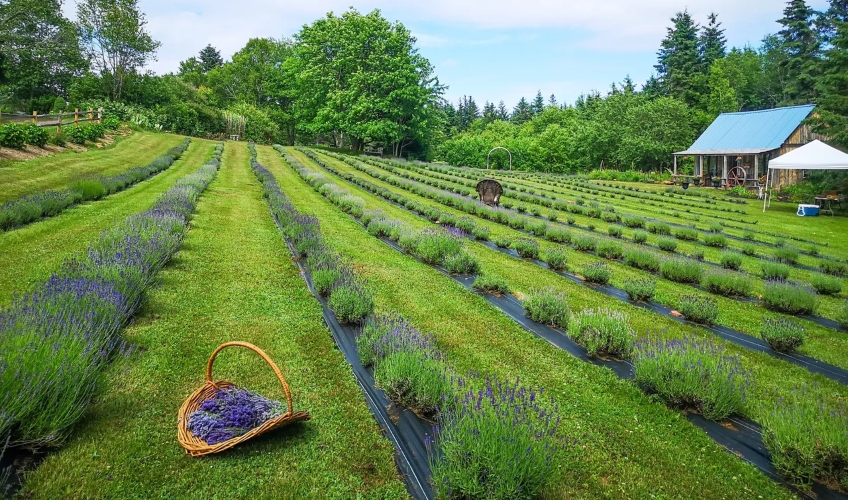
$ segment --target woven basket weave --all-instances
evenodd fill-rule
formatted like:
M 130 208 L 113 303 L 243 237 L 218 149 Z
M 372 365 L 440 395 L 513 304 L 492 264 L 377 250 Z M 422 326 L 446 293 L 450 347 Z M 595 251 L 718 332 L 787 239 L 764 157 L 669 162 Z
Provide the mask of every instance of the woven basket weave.
M 206 369 L 206 383 L 192 394 L 183 404 L 179 410 L 178 417 L 178 441 L 187 453 L 195 457 L 217 453 L 235 446 L 254 437 L 277 428 L 301 421 L 310 420 L 310 415 L 304 411 L 293 412 L 292 399 L 290 389 L 280 370 L 266 353 L 251 343 L 236 341 L 225 343 L 218 347 L 209 358 Z M 282 386 L 286 397 L 288 411 L 280 416 L 268 420 L 244 434 L 214 445 L 209 445 L 203 440 L 193 435 L 187 428 L 188 417 L 199 408 L 204 401 L 215 395 L 218 390 L 236 385 L 226 381 L 212 381 L 212 369 L 214 361 L 218 353 L 225 348 L 231 346 L 238 346 L 252 350 L 265 360 L 274 372 Z

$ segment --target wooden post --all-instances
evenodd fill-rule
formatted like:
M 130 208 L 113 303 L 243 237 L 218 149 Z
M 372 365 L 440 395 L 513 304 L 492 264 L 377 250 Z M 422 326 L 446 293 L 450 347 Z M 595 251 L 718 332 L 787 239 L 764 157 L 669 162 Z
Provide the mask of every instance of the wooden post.
M 93 120 L 93 109 L 91 106 L 89 109 L 89 122 L 92 122 Z
M 728 174 L 728 156 L 724 154 L 723 158 L 723 162 L 722 179 L 726 186 L 726 182 Z
M 74 117 L 75 125 L 79 126 L 79 109 L 77 108 L 75 108 L 75 113 Z
M 33 124 L 36 124 L 37 126 L 37 111 L 33 111 L 32 113 L 33 119 Z
M 676 177 L 677 174 L 677 155 L 673 156 L 673 172 Z
M 754 157 L 754 175 L 755 179 L 759 180 L 759 154 L 755 154 Z
M 101 107 L 99 108 L 98 109 L 98 123 L 102 123 L 103 120 L 102 117 L 103 108 Z
M 59 115 L 59 117 L 57 127 L 57 133 L 60 134 L 62 133 L 63 112 L 63 111 L 60 110 Z

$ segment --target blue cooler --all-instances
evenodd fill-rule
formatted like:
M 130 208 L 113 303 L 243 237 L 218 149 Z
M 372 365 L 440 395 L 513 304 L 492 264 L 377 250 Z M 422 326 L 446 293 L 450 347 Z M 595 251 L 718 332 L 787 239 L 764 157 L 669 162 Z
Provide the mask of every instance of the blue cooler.
M 804 204 L 799 204 L 797 214 L 799 216 L 818 216 L 820 208 L 818 205 Z

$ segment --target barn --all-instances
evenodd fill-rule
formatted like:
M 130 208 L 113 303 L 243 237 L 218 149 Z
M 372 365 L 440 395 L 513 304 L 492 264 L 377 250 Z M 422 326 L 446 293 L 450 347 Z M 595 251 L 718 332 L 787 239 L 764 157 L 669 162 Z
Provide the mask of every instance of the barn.
M 695 176 L 703 179 L 706 185 L 710 178 L 720 178 L 720 186 L 731 187 L 739 185 L 750 188 L 757 187 L 766 174 L 768 161 L 817 139 L 824 140 L 823 136 L 813 133 L 805 122 L 814 111 L 816 105 L 801 105 L 765 110 L 720 114 L 687 150 L 674 153 L 674 174 L 677 175 L 677 158 L 690 156 L 695 158 Z M 777 171 L 772 187 L 777 189 L 797 183 L 806 173 L 801 170 Z

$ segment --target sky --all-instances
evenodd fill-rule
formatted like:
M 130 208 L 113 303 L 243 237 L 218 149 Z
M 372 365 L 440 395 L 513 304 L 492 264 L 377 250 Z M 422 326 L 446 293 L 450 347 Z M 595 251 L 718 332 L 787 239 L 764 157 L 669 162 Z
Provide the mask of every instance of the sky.
M 657 50 L 675 13 L 686 8 L 698 23 L 705 24 L 711 11 L 718 14 L 730 46 L 758 46 L 764 35 L 778 31 L 785 2 L 777 0 L 650 0 L 636 3 L 632 0 L 597 0 L 577 2 L 550 0 L 427 0 L 374 0 L 367 2 L 348 0 L 139 0 L 139 7 L 146 15 L 150 34 L 162 43 L 157 60 L 147 67 L 159 74 L 178 71 L 179 62 L 193 56 L 210 42 L 227 59 L 252 37 L 290 37 L 301 28 L 331 11 L 340 14 L 352 6 L 364 13 L 379 8 L 386 19 L 403 23 L 416 36 L 419 52 L 431 61 L 441 82 L 449 87 L 445 97 L 455 103 L 463 94 L 472 96 L 481 108 L 486 100 L 496 103 L 503 99 L 510 110 L 521 97 L 533 98 L 540 89 L 546 99 L 553 93 L 559 102 L 573 103 L 578 96 L 595 89 L 605 93 L 613 82 L 620 82 L 628 75 L 639 85 L 652 75 Z M 807 0 L 813 9 L 825 10 L 827 0 Z M 66 15 L 74 19 L 74 1 L 66 0 Z

